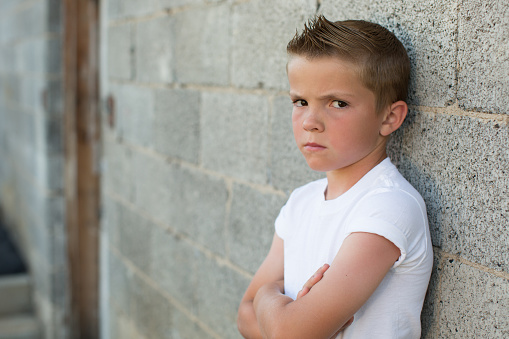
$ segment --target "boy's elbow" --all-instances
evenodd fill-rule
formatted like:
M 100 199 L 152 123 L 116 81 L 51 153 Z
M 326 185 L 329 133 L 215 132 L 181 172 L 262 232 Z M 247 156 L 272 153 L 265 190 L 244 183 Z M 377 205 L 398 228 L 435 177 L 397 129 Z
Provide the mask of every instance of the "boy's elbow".
M 252 301 L 250 302 L 241 302 L 238 309 L 237 316 L 237 327 L 240 334 L 245 338 L 249 338 L 254 337 L 254 331 L 253 327 L 258 326 L 252 305 Z

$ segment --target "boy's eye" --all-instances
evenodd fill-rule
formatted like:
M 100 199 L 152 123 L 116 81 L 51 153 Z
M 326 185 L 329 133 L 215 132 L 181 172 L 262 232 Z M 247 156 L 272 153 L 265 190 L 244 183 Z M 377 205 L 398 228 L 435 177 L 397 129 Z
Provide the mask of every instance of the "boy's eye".
M 294 106 L 298 107 L 307 106 L 307 102 L 304 100 L 299 99 L 294 101 L 293 102 Z
M 343 108 L 349 105 L 346 102 L 338 100 L 334 100 L 332 103 L 332 106 L 336 108 Z

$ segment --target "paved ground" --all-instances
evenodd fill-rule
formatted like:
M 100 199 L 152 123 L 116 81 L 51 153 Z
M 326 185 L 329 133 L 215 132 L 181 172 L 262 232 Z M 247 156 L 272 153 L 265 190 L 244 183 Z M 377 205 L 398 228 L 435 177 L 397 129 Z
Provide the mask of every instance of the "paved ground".
M 15 247 L 8 233 L 1 220 L 0 221 L 0 275 L 5 275 L 21 273 L 26 271 L 25 266 L 20 257 L 19 253 Z

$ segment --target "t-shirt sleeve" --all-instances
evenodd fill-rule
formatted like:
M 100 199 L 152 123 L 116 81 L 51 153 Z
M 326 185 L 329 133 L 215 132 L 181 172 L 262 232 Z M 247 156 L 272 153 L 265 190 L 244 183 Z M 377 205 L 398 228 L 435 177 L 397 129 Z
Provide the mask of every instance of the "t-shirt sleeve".
M 423 220 L 422 212 L 418 203 L 412 196 L 402 191 L 387 191 L 389 192 L 377 193 L 365 198 L 357 204 L 352 212 L 352 217 L 347 225 L 346 236 L 352 233 L 361 232 L 376 234 L 385 238 L 390 241 L 400 249 L 400 256 L 393 266 L 393 268 L 400 266 L 404 261 L 408 254 L 409 250 L 409 246 L 418 231 Z
M 288 225 L 289 225 L 287 213 L 288 209 L 288 203 L 281 208 L 281 209 L 278 216 L 275 221 L 275 231 L 278 236 L 282 239 L 283 239 L 284 241 L 287 236 L 289 230 L 288 229 Z

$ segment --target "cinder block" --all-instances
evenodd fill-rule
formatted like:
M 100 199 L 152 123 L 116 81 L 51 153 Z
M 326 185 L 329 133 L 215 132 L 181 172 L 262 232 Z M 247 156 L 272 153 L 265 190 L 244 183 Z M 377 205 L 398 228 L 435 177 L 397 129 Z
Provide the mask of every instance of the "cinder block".
M 46 1 L 36 1 L 23 8 L 24 9 L 20 11 L 15 13 L 15 34 L 16 38 L 26 38 L 40 36 L 41 32 L 45 32 L 48 31 L 47 14 L 48 10 Z
M 509 129 L 506 124 L 495 120 L 482 120 L 463 116 L 434 114 L 414 111 L 401 129 L 403 148 L 400 152 L 399 167 L 403 174 L 423 196 L 427 205 L 433 243 L 447 252 L 458 254 L 470 261 L 484 265 L 497 270 L 507 271 L 509 260 L 509 242 L 506 227 L 509 216 L 508 194 L 509 180 L 507 173 L 509 166 L 509 150 L 506 145 L 509 138 Z
M 0 315 L 3 317 L 10 314 L 11 315 L 21 313 L 30 312 L 32 308 L 31 301 L 31 282 L 29 276 L 26 274 L 18 274 L 16 275 L 5 275 L 0 278 L 0 295 L 2 302 L 0 305 Z
M 453 259 L 447 259 L 445 263 L 441 279 L 440 320 L 440 332 L 438 337 L 443 338 L 455 337 L 460 338 L 507 338 L 509 334 L 509 280 L 501 278 L 459 262 Z
M 355 1 L 349 1 L 343 6 L 338 6 L 337 1 L 329 0 L 323 0 L 319 11 L 332 20 L 361 19 L 378 23 L 392 31 L 404 44 L 411 60 L 412 69 L 409 93 L 409 103 L 417 105 L 444 107 L 455 100 L 456 83 L 457 13 L 457 1 L 414 0 L 408 1 L 403 5 L 400 1 L 367 0 Z
M 168 17 L 160 17 L 151 20 L 141 22 L 136 25 L 136 43 L 135 47 L 136 61 L 136 79 L 145 82 L 156 82 L 169 83 L 173 81 L 174 63 L 174 23 L 172 18 Z
M 159 228 L 154 228 L 151 240 L 151 252 L 153 269 L 150 275 L 156 285 L 167 293 L 193 313 L 196 313 L 196 297 L 199 274 L 197 263 L 197 259 L 199 252 L 185 241 L 178 237 Z
M 102 181 L 105 192 L 112 192 L 121 196 L 128 201 L 134 201 L 134 180 L 132 164 L 132 151 L 116 140 L 109 138 L 105 138 L 103 144 L 104 165 L 102 175 Z
M 117 212 L 117 217 L 118 223 L 115 227 L 117 228 L 118 240 L 117 247 L 123 255 L 126 258 L 140 270 L 146 273 L 151 272 L 152 263 L 150 250 L 152 231 L 155 227 L 151 222 L 128 207 L 120 203 L 116 204 Z
M 307 0 L 289 1 L 278 1 L 276 6 L 271 0 L 257 0 L 246 2 L 242 2 L 233 6 L 232 23 L 232 52 L 231 71 L 233 84 L 240 87 L 255 88 L 263 87 L 264 88 L 287 89 L 286 70 L 287 55 L 286 50 L 287 43 L 293 36 L 297 27 L 301 27 L 307 18 L 315 12 L 316 6 L 316 1 Z
M 250 187 L 238 184 L 234 186 L 228 234 L 230 253 L 230 258 L 233 262 L 246 270 L 254 273 L 262 262 L 269 250 L 275 230 L 274 226 L 274 222 L 279 213 L 279 211 L 286 201 L 287 197 L 265 192 L 260 192 Z
M 479 0 L 466 1 L 459 6 L 458 49 L 458 99 L 460 106 L 467 109 L 509 114 L 509 98 L 507 94 L 509 90 L 509 51 L 508 47 L 509 35 L 509 7 L 506 0 L 483 1 Z
M 154 109 L 154 98 L 152 89 L 145 87 L 130 85 L 110 85 L 111 92 L 115 101 L 114 110 L 115 108 L 115 130 L 121 138 L 125 139 L 130 143 L 148 147 L 152 142 L 152 132 Z
M 132 280 L 133 274 L 125 265 L 121 259 L 114 253 L 108 250 L 107 254 L 108 258 L 108 266 L 109 268 L 107 280 L 109 285 L 108 289 L 109 289 L 110 302 L 127 314 L 132 314 L 130 307 L 132 298 L 131 289 L 129 285 Z
M 229 5 L 224 4 L 217 6 L 211 6 L 200 9 L 189 10 L 177 13 L 175 17 L 175 56 L 177 81 L 183 83 L 201 83 L 219 85 L 227 85 L 229 81 L 230 29 L 230 10 Z
M 268 100 L 265 96 L 248 94 L 218 93 L 204 92 L 202 96 L 201 109 L 201 151 L 202 163 L 204 167 L 233 177 L 258 183 L 266 183 L 267 179 L 268 144 L 267 140 L 268 126 Z
M 107 6 L 108 18 L 111 20 L 124 18 L 129 17 L 143 16 L 153 11 L 157 8 L 157 4 L 159 0 L 146 0 L 142 2 L 135 0 L 108 0 L 108 8 Z
M 195 241 L 218 254 L 225 254 L 225 234 L 226 204 L 229 196 L 226 185 L 222 179 L 209 176 L 197 171 L 187 170 L 174 165 L 166 173 L 164 179 L 165 184 L 161 185 L 162 180 L 155 183 L 160 187 L 160 194 L 156 195 L 162 198 L 167 203 L 162 205 L 165 214 L 164 223 L 181 233 L 188 235 Z
M 137 179 L 129 184 L 133 187 L 133 202 L 138 209 L 148 214 L 153 219 L 167 224 L 168 220 L 167 216 L 168 214 L 166 210 L 171 202 L 169 199 L 170 192 L 165 184 L 165 180 L 171 180 L 172 174 L 168 166 L 162 160 L 162 159 L 135 152 L 133 153 L 132 176 Z
M 197 164 L 199 160 L 200 136 L 200 92 L 189 90 L 159 90 L 155 92 L 155 111 L 152 129 L 153 137 L 153 146 L 156 151 L 168 156 L 177 158 Z
M 216 2 L 219 0 L 165 0 L 159 0 L 158 2 L 158 6 L 162 9 L 168 9 L 172 8 L 190 6 L 194 6 L 198 4 L 203 4 L 212 2 Z
M 239 335 L 236 324 L 237 312 L 238 306 L 244 292 L 248 285 L 250 280 L 227 266 L 222 265 L 211 258 L 204 256 L 200 256 L 198 263 L 198 286 L 196 290 L 198 305 L 198 318 L 204 322 L 222 338 L 237 338 Z
M 439 284 L 442 271 L 441 260 L 442 262 L 442 257 L 438 251 L 434 251 L 434 260 L 432 272 L 421 315 L 421 339 L 432 339 L 437 337 L 437 329 L 440 325 L 439 318 L 438 320 L 439 308 L 440 288 Z
M 108 75 L 110 78 L 123 79 L 131 79 L 133 75 L 133 58 L 132 28 L 130 24 L 126 24 L 118 26 L 108 26 L 108 43 L 107 47 L 108 55 Z
M 275 188 L 289 192 L 298 187 L 306 183 L 325 176 L 325 174 L 311 170 L 299 150 L 295 142 L 292 129 L 292 119 L 291 121 L 292 108 L 291 99 L 287 96 L 277 96 L 272 102 L 270 150 L 271 152 L 270 174 L 271 182 Z
M 46 45 L 46 52 L 43 56 L 45 73 L 53 76 L 62 74 L 64 68 L 62 56 L 63 56 L 62 43 L 62 37 L 53 38 L 43 39 L 42 43 Z

